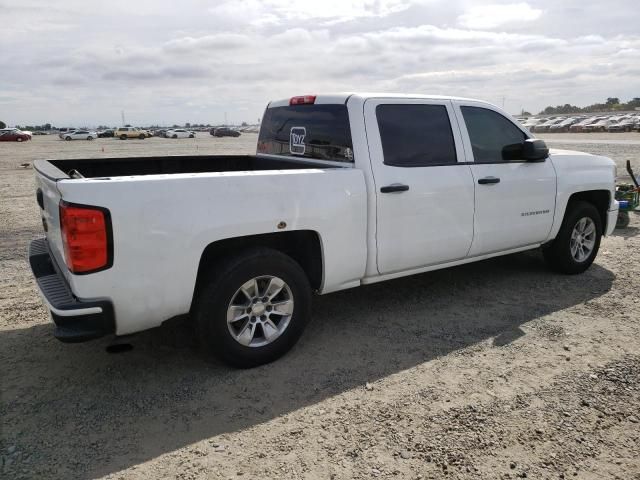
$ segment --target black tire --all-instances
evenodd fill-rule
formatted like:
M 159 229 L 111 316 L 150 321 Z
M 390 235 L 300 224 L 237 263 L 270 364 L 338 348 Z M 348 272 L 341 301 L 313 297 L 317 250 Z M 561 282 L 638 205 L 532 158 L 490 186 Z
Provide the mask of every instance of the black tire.
M 575 274 L 582 273 L 590 267 L 594 260 L 598 252 L 602 235 L 602 221 L 597 209 L 593 204 L 582 201 L 575 201 L 569 203 L 560 229 L 555 239 L 543 248 L 543 254 L 546 261 L 550 268 L 558 272 L 566 274 Z M 595 243 L 593 249 L 589 255 L 585 260 L 579 262 L 572 256 L 570 248 L 572 232 L 577 223 L 585 217 L 590 218 L 594 223 L 596 228 L 595 237 Z
M 125 135 L 120 135 L 119 139 L 120 138 L 122 140 L 126 140 L 127 138 L 127 136 Z
M 172 138 L 177 139 L 178 138 L 177 134 L 174 134 L 172 137 Z
M 18 142 L 22 142 L 24 140 L 20 137 L 17 137 L 16 141 Z
M 619 211 L 617 218 L 616 224 L 616 228 L 620 229 L 623 228 L 627 228 L 630 222 L 630 216 L 628 212 L 626 211 Z
M 71 141 L 73 139 L 69 136 L 68 136 L 64 139 L 67 141 Z
M 189 134 L 189 138 L 194 138 L 194 136 L 192 133 L 190 136 Z
M 143 141 L 146 137 L 145 134 L 140 134 L 139 137 L 139 139 L 143 139 Z
M 218 265 L 203 282 L 198 291 L 193 313 L 198 335 L 204 349 L 226 363 L 237 368 L 251 368 L 274 361 L 290 350 L 302 334 L 310 317 L 311 301 L 311 289 L 307 276 L 298 263 L 288 256 L 276 250 L 265 248 L 255 248 L 230 258 Z M 294 302 L 294 309 L 288 325 L 278 338 L 263 346 L 253 347 L 242 345 L 230 333 L 226 319 L 228 306 L 238 290 L 245 282 L 263 275 L 279 277 L 289 286 Z
M 92 136 L 88 136 L 87 139 L 89 141 L 93 140 L 93 137 Z

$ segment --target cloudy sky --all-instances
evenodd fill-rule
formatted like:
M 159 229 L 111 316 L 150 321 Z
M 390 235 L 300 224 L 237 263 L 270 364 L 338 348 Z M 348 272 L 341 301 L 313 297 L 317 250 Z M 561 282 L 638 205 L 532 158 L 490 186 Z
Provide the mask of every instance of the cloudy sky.
M 97 2 L 69 0 L 58 2 L 0 0 L 0 119 L 12 125 L 50 122 L 57 125 L 118 125 L 122 109 L 129 124 L 220 123 L 227 112 L 229 122 L 257 121 L 269 99 L 317 92 L 358 91 L 411 92 L 475 97 L 505 106 L 512 114 L 524 109 L 536 112 L 550 104 L 568 103 L 586 105 L 613 96 L 626 100 L 640 95 L 640 8 L 637 0 L 563 0 L 487 2 L 460 0 L 343 0 L 297 1 L 285 0 L 179 1 L 146 0 Z

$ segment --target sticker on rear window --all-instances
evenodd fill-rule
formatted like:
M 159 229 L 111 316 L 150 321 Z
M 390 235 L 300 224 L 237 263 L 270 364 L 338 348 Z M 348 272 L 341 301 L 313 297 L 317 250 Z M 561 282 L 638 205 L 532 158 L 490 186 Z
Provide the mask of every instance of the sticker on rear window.
M 305 155 L 305 147 L 306 127 L 291 127 L 290 132 L 290 153 L 298 155 Z

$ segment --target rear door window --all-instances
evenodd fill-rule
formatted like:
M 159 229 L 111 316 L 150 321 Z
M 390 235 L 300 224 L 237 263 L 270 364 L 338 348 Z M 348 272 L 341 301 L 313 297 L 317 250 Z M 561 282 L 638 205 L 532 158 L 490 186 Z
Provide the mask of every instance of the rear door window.
M 265 112 L 260 131 L 257 149 L 257 153 L 300 157 L 343 162 L 353 162 L 353 147 L 348 114 L 346 105 L 338 104 L 303 104 L 269 108 Z
M 457 158 L 454 138 L 446 106 L 442 105 L 412 104 L 381 104 L 376 107 L 376 116 L 381 137 L 384 157 L 384 164 L 399 167 L 418 167 L 457 164 Z

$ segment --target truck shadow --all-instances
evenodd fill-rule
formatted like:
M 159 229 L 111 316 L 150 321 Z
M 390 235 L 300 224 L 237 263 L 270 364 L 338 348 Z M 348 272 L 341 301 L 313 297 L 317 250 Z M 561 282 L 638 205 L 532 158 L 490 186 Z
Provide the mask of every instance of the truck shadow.
M 170 325 L 138 336 L 134 350 L 118 356 L 105 353 L 106 341 L 64 346 L 51 337 L 51 326 L 42 324 L 26 329 L 0 332 L 0 350 L 7 359 L 21 355 L 24 361 L 7 364 L 3 381 L 4 443 L 15 446 L 30 462 L 21 465 L 35 478 L 86 478 L 114 473 L 207 438 L 260 424 L 364 384 L 488 340 L 488 348 L 502 348 L 525 334 L 520 326 L 548 314 L 592 300 L 610 290 L 615 274 L 595 264 L 582 276 L 560 276 L 547 271 L 537 252 L 514 255 L 355 289 L 317 298 L 314 303 L 314 319 L 294 350 L 278 362 L 249 371 L 233 370 L 199 355 L 188 337 L 179 336 L 181 325 Z M 536 329 L 558 331 L 546 319 L 535 322 Z
M 639 227 L 631 226 L 627 226 L 629 227 L 614 230 L 614 231 L 611 236 L 623 237 L 624 239 L 628 239 L 638 235 L 640 234 L 640 229 Z

